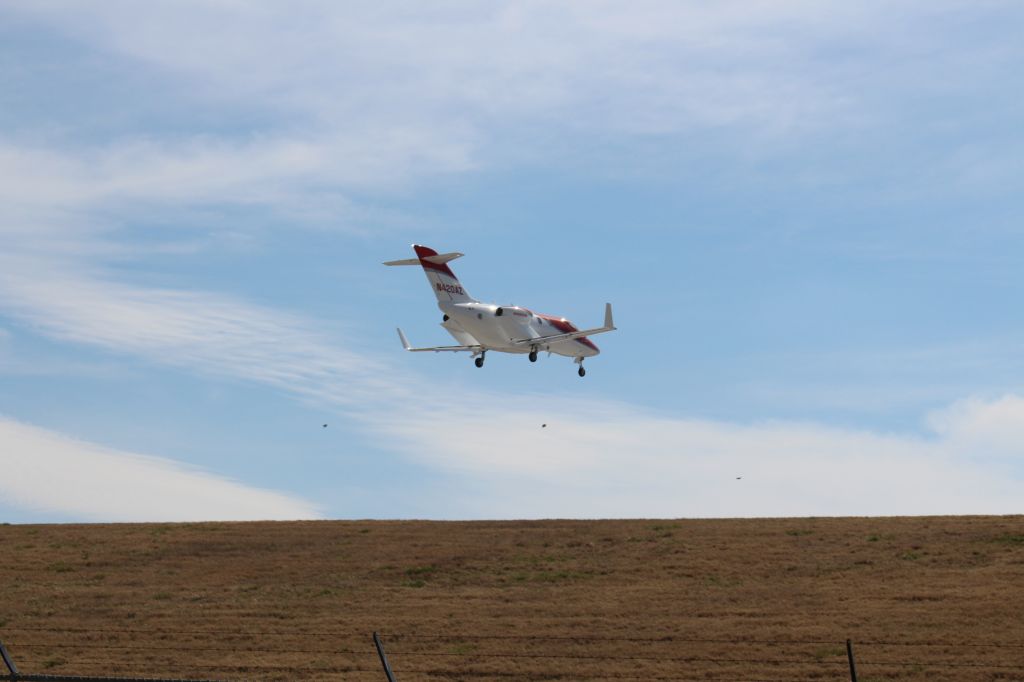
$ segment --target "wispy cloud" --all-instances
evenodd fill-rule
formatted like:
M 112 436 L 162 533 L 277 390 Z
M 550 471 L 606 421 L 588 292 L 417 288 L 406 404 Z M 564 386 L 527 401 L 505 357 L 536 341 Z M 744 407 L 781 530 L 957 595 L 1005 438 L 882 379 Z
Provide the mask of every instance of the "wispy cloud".
M 394 189 L 423 174 L 463 171 L 473 167 L 465 143 L 453 140 L 437 141 L 434 133 L 408 128 L 283 136 L 261 136 L 240 140 L 197 135 L 173 139 L 135 138 L 97 146 L 83 146 L 59 151 L 0 139 L 0 198 L 6 215 L 17 208 L 33 217 L 29 209 L 45 207 L 54 208 L 75 211 L 81 224 L 82 214 L 91 210 L 129 209 L 133 206 L 185 202 L 189 204 L 258 205 L 284 210 L 292 206 L 300 216 L 302 200 L 337 203 L 345 192 L 384 187 Z M 29 226 L 10 219 L 3 221 L 3 230 L 27 232 L 40 223 L 38 212 Z
M 1007 64 L 1020 55 L 1019 48 L 979 41 L 966 55 L 944 50 L 962 25 L 959 20 L 982 11 L 996 16 L 1012 3 L 908 2 L 896 9 L 884 1 L 842 5 L 786 0 L 769 4 L 733 0 L 709 4 L 648 1 L 623 6 L 615 2 L 577 3 L 521 2 L 509 5 L 454 3 L 424 7 L 395 3 L 361 7 L 312 0 L 285 8 L 269 4 L 151 2 L 144 6 L 36 2 L 16 10 L 79 41 L 146 66 L 173 85 L 177 76 L 188 80 L 196 97 L 225 104 L 236 101 L 306 116 L 315 124 L 377 120 L 390 126 L 407 120 L 475 120 L 532 116 L 554 118 L 568 111 L 582 113 L 585 125 L 635 131 L 667 131 L 742 121 L 782 131 L 863 120 L 867 81 L 896 89 L 899 81 L 936 90 L 952 87 L 942 74 L 971 72 L 985 64 Z
M 119 115 L 133 122 L 132 129 L 97 132 L 71 108 L 51 107 L 39 129 L 61 132 L 0 140 L 0 204 L 89 208 L 118 206 L 120 228 L 132 202 L 253 204 L 323 217 L 364 190 L 394 190 L 441 174 L 471 171 L 522 158 L 549 159 L 551 147 L 576 134 L 624 136 L 729 131 L 721 143 L 739 155 L 740 167 L 759 154 L 777 161 L 781 150 L 827 140 L 830 145 L 871 128 L 880 136 L 896 122 L 908 129 L 922 128 L 913 111 L 901 115 L 890 108 L 910 90 L 925 98 L 943 95 L 986 73 L 1010 68 L 1021 59 L 1020 48 L 993 49 L 987 41 L 950 41 L 959 31 L 958 17 L 977 3 L 916 1 L 895 12 L 887 2 L 844 7 L 789 0 L 775 3 L 722 2 L 705 5 L 672 2 L 560 4 L 530 2 L 487 7 L 458 3 L 422 8 L 396 4 L 367 8 L 313 1 L 297 7 L 209 2 L 90 5 L 42 1 L 0 10 L 39 27 L 57 41 L 71 41 L 147 81 L 147 97 L 118 101 Z M 984 153 L 985 165 L 961 148 L 928 162 L 927 192 L 941 179 L 970 174 L 989 186 L 1014 182 L 1015 155 Z M 812 183 L 840 184 L 857 171 L 845 165 L 813 163 L 803 171 Z M 145 132 L 151 97 L 167 97 L 158 120 L 174 119 L 173 131 Z M 253 123 L 230 125 L 241 112 L 253 113 Z M 999 2 L 984 6 L 998 21 Z
M 299 317 L 210 293 L 132 286 L 104 279 L 63 262 L 56 271 L 52 261 L 37 261 L 19 254 L 0 259 L 0 308 L 37 331 L 60 341 L 85 344 L 139 357 L 151 362 L 180 367 L 210 375 L 255 381 L 338 405 L 355 405 L 403 393 L 399 387 L 380 380 L 381 363 L 356 353 L 314 331 L 315 326 Z M 35 275 L 44 267 L 51 273 L 41 278 Z
M 162 458 L 118 451 L 81 441 L 0 416 L 0 465 L 5 473 L 0 478 L 0 493 L 5 504 L 67 518 L 100 521 L 188 521 L 211 520 L 303 519 L 319 518 L 321 514 L 315 505 L 296 497 L 248 486 Z
M 558 118 L 570 111 L 584 114 L 566 119 L 567 124 L 635 132 L 663 132 L 744 121 L 779 130 L 830 119 L 853 102 L 823 68 L 812 69 L 822 48 L 844 41 L 874 43 L 872 29 L 890 17 L 883 7 L 852 9 L 789 0 L 770 5 L 728 2 L 705 6 L 665 2 L 632 3 L 627 10 L 614 3 L 585 4 L 519 3 L 507 6 L 450 5 L 414 8 L 399 4 L 364 8 L 321 2 L 302 3 L 302 9 L 216 3 L 149 3 L 145 11 L 126 5 L 82 8 L 71 3 L 35 3 L 22 11 L 79 40 L 146 65 L 173 84 L 175 76 L 187 78 L 207 101 L 240 100 L 309 117 L 315 127 L 374 120 L 393 127 L 414 117 L 439 123 L 452 120 Z

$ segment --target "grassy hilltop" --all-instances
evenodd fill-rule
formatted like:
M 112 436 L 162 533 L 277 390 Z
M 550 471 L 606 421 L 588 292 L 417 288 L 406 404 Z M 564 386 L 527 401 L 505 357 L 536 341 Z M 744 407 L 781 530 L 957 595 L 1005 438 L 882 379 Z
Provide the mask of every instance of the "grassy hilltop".
M 227 679 L 307 679 L 384 680 L 370 636 L 379 630 L 399 682 L 430 680 L 656 679 L 677 680 L 847 680 L 845 639 L 853 639 L 861 680 L 1024 680 L 1024 516 L 806 519 L 451 522 L 382 521 L 0 526 L 0 636 L 23 672 L 160 676 Z

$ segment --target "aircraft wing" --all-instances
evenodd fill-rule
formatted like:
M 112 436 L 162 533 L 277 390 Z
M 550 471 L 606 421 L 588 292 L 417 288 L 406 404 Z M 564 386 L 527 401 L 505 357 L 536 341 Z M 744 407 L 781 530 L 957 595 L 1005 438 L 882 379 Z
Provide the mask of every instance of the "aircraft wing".
M 604 326 L 601 327 L 553 335 L 543 336 L 513 341 L 510 345 L 519 346 L 540 346 L 552 343 L 571 340 L 616 330 L 613 321 L 611 303 L 606 303 Z
M 484 351 L 484 347 L 478 344 L 474 345 L 444 346 L 416 348 L 412 347 L 399 327 L 397 330 L 404 349 L 411 352 L 422 352 L 426 351 L 441 352 L 469 352 L 478 353 Z

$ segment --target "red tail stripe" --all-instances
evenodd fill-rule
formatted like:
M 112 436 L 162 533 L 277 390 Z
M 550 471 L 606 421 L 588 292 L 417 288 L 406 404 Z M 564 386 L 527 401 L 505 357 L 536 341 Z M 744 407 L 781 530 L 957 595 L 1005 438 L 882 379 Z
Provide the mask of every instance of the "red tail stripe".
M 426 269 L 433 270 L 447 275 L 457 280 L 456 276 L 446 264 L 440 264 L 434 263 L 424 260 L 425 257 L 438 255 L 436 251 L 428 247 L 415 245 L 413 247 L 420 261 L 420 264 Z

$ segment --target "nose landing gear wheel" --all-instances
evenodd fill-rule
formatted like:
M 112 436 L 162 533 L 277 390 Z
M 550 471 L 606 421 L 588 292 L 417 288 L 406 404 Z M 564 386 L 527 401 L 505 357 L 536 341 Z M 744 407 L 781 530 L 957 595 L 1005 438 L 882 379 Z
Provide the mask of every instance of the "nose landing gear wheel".
M 484 357 L 481 355 L 476 358 L 474 362 L 476 367 L 478 368 L 482 368 L 484 364 Z
M 578 370 L 578 374 L 580 377 L 584 377 L 586 373 L 586 371 L 582 365 L 581 365 Z
M 538 355 L 536 350 L 532 350 L 529 354 L 529 358 L 530 362 L 536 362 Z

